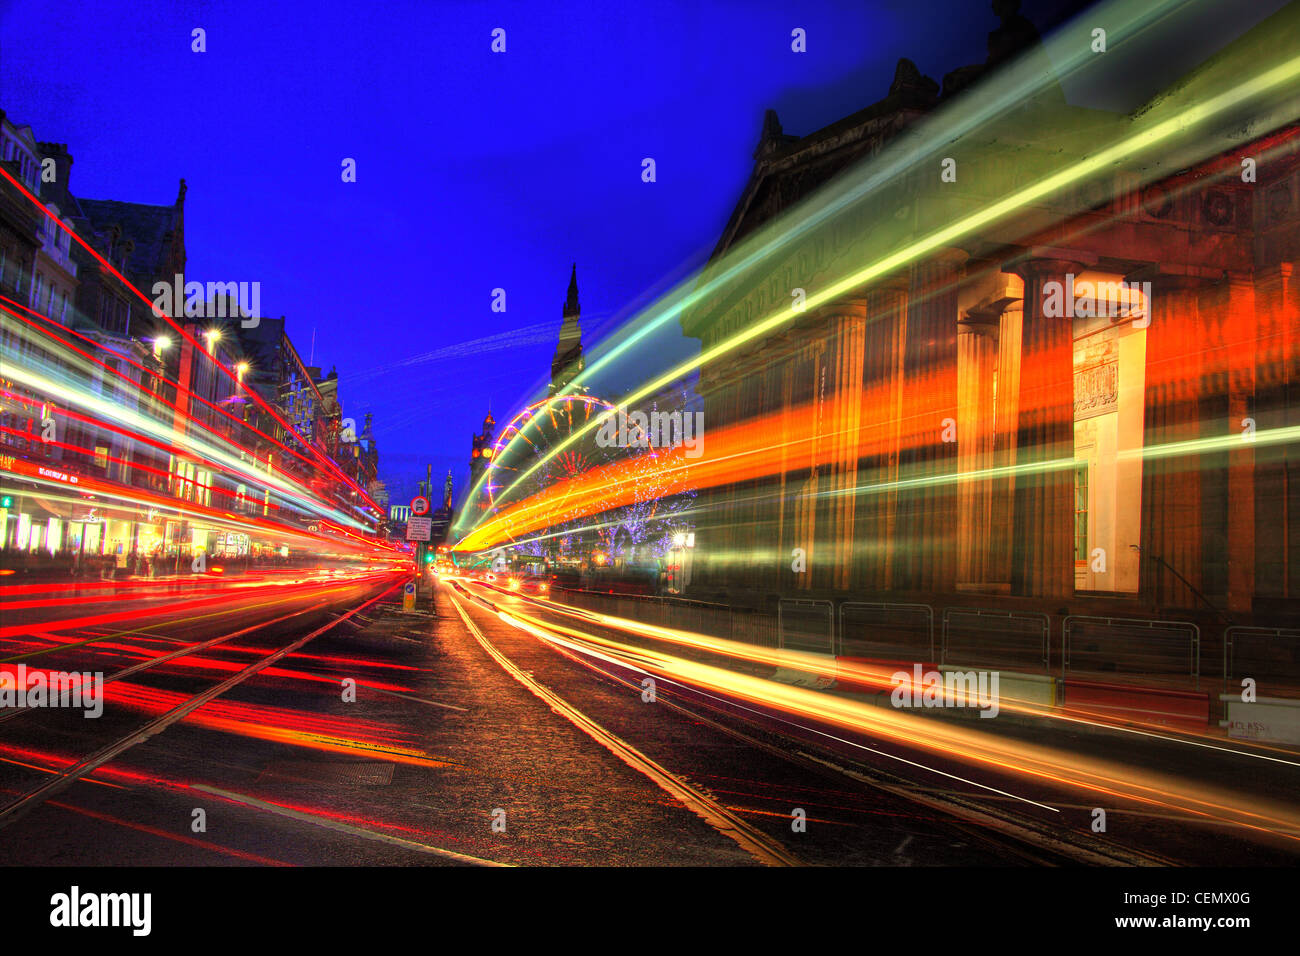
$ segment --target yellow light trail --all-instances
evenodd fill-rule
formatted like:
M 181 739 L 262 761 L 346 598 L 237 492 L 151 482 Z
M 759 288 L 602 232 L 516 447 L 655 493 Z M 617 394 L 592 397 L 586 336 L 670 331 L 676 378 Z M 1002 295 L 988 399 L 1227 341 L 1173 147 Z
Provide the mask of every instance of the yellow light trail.
M 1137 768 L 1040 745 L 1000 739 L 995 734 L 951 725 L 899 709 L 891 709 L 797 687 L 601 637 L 515 611 L 494 610 L 500 619 L 541 639 L 663 677 L 740 702 L 924 750 L 971 765 L 1140 804 L 1300 842 L 1300 818 L 1295 809 L 1252 796 L 1247 804 L 1239 793 L 1206 786 L 1200 781 L 1186 782 L 1146 768 Z
M 1300 57 L 1292 57 L 1200 103 L 1195 103 L 1045 177 L 1011 193 L 989 205 L 876 260 L 807 297 L 802 311 L 783 308 L 652 380 L 622 400 L 626 406 L 640 401 L 699 367 L 773 331 L 802 314 L 895 271 L 921 257 L 1004 220 L 1009 216 L 1123 162 L 1132 162 L 1180 134 L 1191 135 L 1197 128 L 1237 107 L 1277 91 L 1300 76 Z M 498 498 L 504 499 L 529 476 L 605 420 L 607 415 L 598 417 L 570 435 L 512 481 Z M 1300 98 L 1290 97 L 1269 120 L 1279 124 L 1295 119 L 1300 106 Z M 1225 150 L 1222 142 L 1209 142 L 1198 146 L 1201 157 Z M 1218 71 L 1231 73 L 1239 64 L 1219 64 Z M 1157 179 L 1152 166 L 1148 166 L 1145 181 Z M 1151 110 L 1137 120 L 1147 120 L 1159 110 Z M 467 499 L 472 501 L 479 488 L 476 484 Z M 948 143 L 956 138 L 951 131 L 945 139 Z M 798 222 L 785 228 L 799 229 Z M 1145 19 L 1144 26 L 1158 19 Z M 1176 4 L 1161 12 L 1172 12 Z

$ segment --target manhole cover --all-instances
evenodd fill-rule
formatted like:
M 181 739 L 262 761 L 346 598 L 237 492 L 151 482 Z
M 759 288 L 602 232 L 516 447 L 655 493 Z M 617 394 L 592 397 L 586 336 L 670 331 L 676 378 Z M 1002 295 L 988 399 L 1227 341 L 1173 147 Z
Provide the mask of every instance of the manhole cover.
M 391 783 L 394 767 L 392 763 L 287 761 L 271 765 L 260 774 L 257 783 L 321 784 L 342 785 L 383 786 Z

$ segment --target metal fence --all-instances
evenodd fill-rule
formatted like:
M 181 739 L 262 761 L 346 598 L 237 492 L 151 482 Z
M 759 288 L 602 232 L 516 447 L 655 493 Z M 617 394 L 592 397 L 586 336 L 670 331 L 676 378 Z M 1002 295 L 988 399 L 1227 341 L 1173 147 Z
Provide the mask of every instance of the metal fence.
M 963 607 L 943 608 L 938 647 L 935 638 L 935 610 L 931 605 L 848 601 L 836 606 L 831 600 L 780 599 L 775 617 L 762 611 L 667 596 L 613 594 L 584 590 L 564 590 L 565 604 L 641 622 L 735 640 L 759 646 L 849 657 L 910 660 L 1048 674 L 1051 666 L 1051 626 L 1048 614 Z M 1086 673 L 1097 676 L 1161 678 L 1171 683 L 1188 683 L 1199 691 L 1201 634 L 1198 626 L 1189 622 L 1074 615 L 1063 619 L 1060 664 L 1061 679 Z M 1232 626 L 1224 632 L 1223 692 L 1236 677 L 1254 677 L 1264 694 L 1300 697 L 1300 629 Z
M 833 603 L 828 600 L 781 599 L 778 604 L 778 647 L 785 649 L 833 655 L 835 651 L 834 618 Z
M 929 605 L 915 604 L 867 602 L 845 602 L 840 605 L 837 654 L 846 657 L 901 659 L 932 662 L 936 660 L 934 637 L 934 610 Z
M 949 607 L 943 611 L 940 663 L 1047 673 L 1049 666 L 1050 623 L 1047 615 L 1042 613 L 1012 612 L 975 608 Z
M 1064 618 L 1062 633 L 1062 680 L 1072 668 L 1077 672 L 1120 677 L 1131 675 L 1172 679 L 1190 678 L 1195 689 L 1199 691 L 1200 651 L 1200 631 L 1198 626 L 1189 622 L 1180 622 L 1073 615 Z
M 773 649 L 778 648 L 780 643 L 778 619 L 774 616 L 751 610 L 737 608 L 732 610 L 731 619 L 731 639 Z
M 727 638 L 732 635 L 731 609 L 727 605 L 662 596 L 615 594 L 587 590 L 570 589 L 563 591 L 563 601 L 573 606 L 643 623 Z
M 1255 679 L 1258 696 L 1287 697 L 1300 697 L 1300 629 L 1231 626 L 1224 632 L 1223 694 L 1238 693 L 1241 686 L 1229 687 L 1235 680 L 1248 677 Z

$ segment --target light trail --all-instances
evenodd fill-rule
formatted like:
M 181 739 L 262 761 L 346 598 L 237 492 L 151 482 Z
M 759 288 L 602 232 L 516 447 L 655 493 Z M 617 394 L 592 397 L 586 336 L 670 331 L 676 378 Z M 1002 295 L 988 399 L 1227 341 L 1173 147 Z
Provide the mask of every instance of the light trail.
M 514 598 L 550 612 L 627 633 L 662 641 L 703 653 L 720 655 L 738 662 L 813 674 L 843 683 L 869 688 L 875 691 L 891 692 L 897 687 L 908 687 L 917 700 L 923 688 L 915 684 L 911 673 L 896 663 L 873 664 L 796 650 L 760 647 L 743 642 L 685 630 L 660 626 L 574 607 L 550 601 L 543 602 L 518 594 L 502 591 Z M 1147 737 L 1169 743 L 1213 750 L 1236 757 L 1261 760 L 1300 768 L 1300 760 L 1290 751 L 1264 744 L 1225 746 L 1216 738 L 1194 734 L 1173 737 L 1160 725 L 1130 726 L 1102 719 L 1090 719 L 1003 694 L 999 696 L 1000 710 L 1036 718 Z M 948 706 L 973 706 L 972 700 L 945 687 L 939 689 L 938 699 Z M 903 674 L 906 680 L 895 679 L 897 674 Z M 626 662 L 610 661 L 626 667 Z
M 866 260 L 867 264 L 808 294 L 803 309 L 798 312 L 788 307 L 767 316 L 645 384 L 623 399 L 624 405 L 632 406 L 703 365 L 717 359 L 846 294 L 894 272 L 920 258 L 1009 219 L 1014 214 L 1048 198 L 1067 203 L 1064 191 L 1099 175 L 1121 163 L 1142 164 L 1144 184 L 1169 174 L 1161 170 L 1180 168 L 1225 150 L 1224 143 L 1205 140 L 1203 128 L 1212 120 L 1225 119 L 1248 103 L 1276 111 L 1266 119 L 1277 127 L 1294 120 L 1300 111 L 1300 100 L 1291 88 L 1300 72 L 1300 57 L 1290 57 L 1275 65 L 1262 67 L 1255 61 L 1226 63 L 1216 60 L 1211 69 L 1225 91 L 1189 105 L 1178 103 L 1178 95 L 1190 96 L 1183 90 L 1133 120 L 1138 130 L 1028 184 L 1012 186 L 1003 197 L 893 251 L 840 258 Z M 911 159 L 897 174 L 912 173 L 923 156 L 945 148 L 949 155 L 960 152 L 961 135 L 979 130 L 979 126 L 943 133 L 941 126 L 930 134 L 940 138 L 919 152 L 913 143 L 895 144 L 888 151 L 893 157 L 906 148 Z M 535 471 L 601 423 L 598 419 L 570 435 L 515 479 L 499 497 L 503 500 Z M 1142 28 L 1152 25 L 1178 5 L 1165 5 L 1158 16 L 1141 16 Z M 783 229 L 798 231 L 800 219 L 789 215 L 780 222 Z M 1019 90 L 1018 103 L 1035 92 L 1033 85 Z M 889 158 L 873 157 L 873 163 L 890 165 Z M 1238 81 L 1238 72 L 1253 72 L 1249 79 Z M 1280 103 L 1268 103 L 1267 96 L 1282 95 Z M 463 512 L 453 527 L 458 531 L 467 514 Z M 1117 19 L 1125 19 L 1124 11 L 1112 7 Z M 976 148 L 976 155 L 993 155 L 984 148 Z M 758 285 L 762 276 L 751 276 L 751 284 Z M 1233 131 L 1239 137 L 1250 133 L 1244 129 Z M 831 220 L 845 211 L 835 207 Z M 709 286 L 712 293 L 720 292 L 720 286 Z M 467 498 L 474 501 L 477 485 Z M 807 217 L 808 211 L 800 209 L 797 215 Z M 1168 143 L 1178 138 L 1175 149 Z
M 0 166 L 0 174 L 48 220 L 53 223 L 99 262 L 101 266 L 120 281 L 126 289 L 146 304 L 154 315 L 167 323 L 200 355 L 204 356 L 234 384 L 237 390 L 242 391 L 304 448 L 313 454 L 318 465 L 348 486 L 377 513 L 380 509 L 369 494 L 341 471 L 338 465 L 305 440 L 281 415 L 258 395 L 255 389 L 245 386 L 241 377 L 221 363 L 211 354 L 185 329 L 159 308 L 73 230 L 56 217 L 9 172 Z M 301 457 L 296 451 L 280 445 L 287 453 Z
M 1245 805 L 1241 794 L 1178 780 L 1145 768 L 1135 768 L 1041 745 L 1004 740 L 993 734 L 947 724 L 900 709 L 886 708 L 789 685 L 625 643 L 542 620 L 523 613 L 492 608 L 501 619 L 548 642 L 559 643 L 585 654 L 595 654 L 621 666 L 662 677 L 747 705 L 893 742 L 993 771 L 1057 787 L 1088 792 L 1300 842 L 1300 817 L 1291 806 L 1278 806 L 1258 798 Z
M 466 628 L 484 650 L 516 680 L 560 715 L 616 756 L 631 768 L 645 776 L 720 833 L 734 841 L 762 864 L 774 866 L 800 866 L 801 862 L 778 843 L 740 819 L 707 794 L 699 790 L 648 757 L 628 742 L 613 734 L 552 691 L 544 687 L 509 660 L 478 628 L 453 595 L 450 599 Z
M 77 381 L 68 375 L 61 381 L 46 376 L 21 364 L 12 364 L 6 364 L 6 377 L 46 395 L 60 395 L 95 419 L 117 422 L 125 428 L 162 442 L 175 433 L 172 426 L 139 413 L 125 406 L 97 395 L 79 390 Z M 246 461 L 210 443 L 203 442 L 197 444 L 203 456 L 218 463 L 230 474 L 268 486 L 285 500 L 305 512 L 321 517 L 331 517 L 359 530 L 367 528 L 363 523 L 304 494 L 301 489 L 280 475 L 252 470 Z
M 848 436 L 856 442 L 862 459 L 882 456 L 889 440 L 878 423 L 867 423 L 855 429 L 818 429 L 818 420 L 825 414 L 816 401 L 799 408 L 751 420 L 713 432 L 700 458 L 688 458 L 681 448 L 663 451 L 658 471 L 663 496 L 772 476 L 784 469 L 783 452 L 806 466 L 826 465 L 839 459 L 836 437 Z M 635 460 L 624 460 L 557 482 L 483 520 L 456 545 L 457 550 L 476 553 L 534 531 L 602 513 L 636 501 L 641 491 L 633 479 L 639 466 Z M 815 492 L 819 498 L 878 495 L 900 490 L 1074 470 L 1078 463 L 1072 451 L 1069 456 L 1034 462 L 907 477 Z M 1249 447 L 1263 448 L 1300 442 L 1300 426 L 1283 426 L 1254 432 L 1248 445 L 1240 433 L 1154 444 L 1116 452 L 1121 461 L 1194 456 Z M 918 447 L 931 437 L 933 428 L 918 428 L 902 447 Z M 774 441 L 769 436 L 789 432 L 796 436 L 784 442 Z M 873 400 L 869 392 L 862 400 L 866 404 Z

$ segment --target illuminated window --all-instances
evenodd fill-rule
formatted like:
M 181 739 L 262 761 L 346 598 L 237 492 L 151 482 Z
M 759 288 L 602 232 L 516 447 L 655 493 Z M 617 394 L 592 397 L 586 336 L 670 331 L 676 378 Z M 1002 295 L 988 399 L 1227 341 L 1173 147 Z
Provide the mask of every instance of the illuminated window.
M 1146 370 L 1146 330 L 1127 318 L 1146 315 L 1149 306 L 1141 292 L 1119 287 L 1119 277 L 1101 273 L 1084 273 L 1080 278 L 1107 289 L 1106 309 L 1098 308 L 1099 316 L 1076 316 L 1073 327 L 1075 500 L 1074 511 L 1075 588 L 1080 590 L 1135 594 L 1139 586 L 1139 559 L 1134 546 L 1140 543 Z
M 1088 562 L 1088 466 L 1086 462 L 1076 466 L 1075 479 L 1075 530 L 1074 534 L 1075 546 L 1075 562 Z

